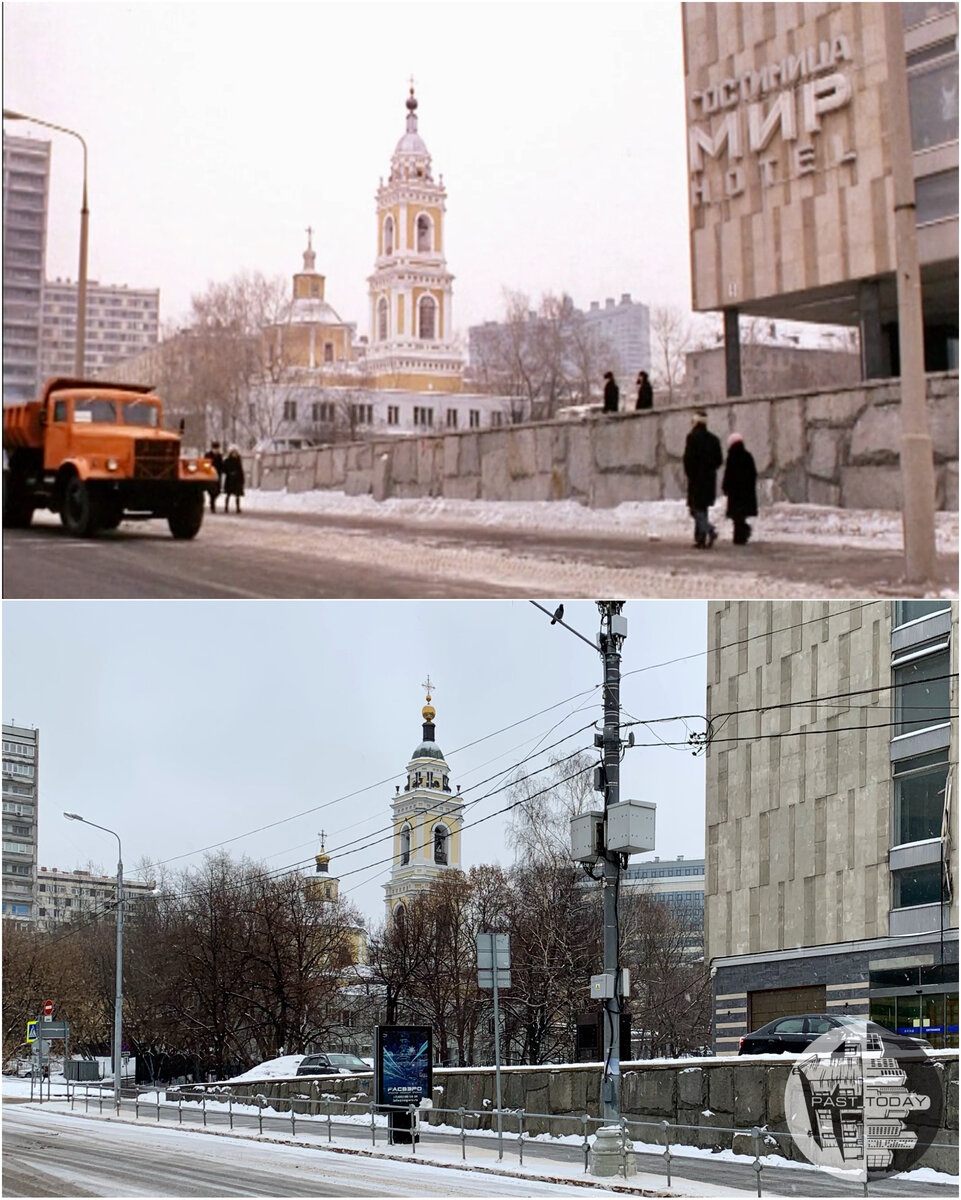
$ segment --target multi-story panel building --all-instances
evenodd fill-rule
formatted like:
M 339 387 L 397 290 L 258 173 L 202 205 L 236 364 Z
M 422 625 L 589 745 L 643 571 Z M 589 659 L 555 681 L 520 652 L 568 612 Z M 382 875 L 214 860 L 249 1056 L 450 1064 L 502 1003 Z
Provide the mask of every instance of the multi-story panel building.
M 50 165 L 50 142 L 10 136 L 3 135 L 3 399 L 12 402 L 36 395 L 40 374 L 40 330 L 43 293 Z
M 95 875 L 85 870 L 64 871 L 53 868 L 41 867 L 36 877 L 36 924 L 39 929 L 46 930 L 82 917 L 91 918 L 103 916 L 111 919 L 116 905 L 116 877 Z M 156 890 L 156 883 L 133 880 L 125 876 L 123 888 L 125 902 L 152 896 Z
M 2 820 L 3 828 L 2 851 L 2 914 L 4 920 L 11 919 L 23 924 L 33 924 L 36 917 L 34 889 L 37 870 L 37 822 L 39 759 L 39 730 L 4 724 L 2 728 Z
M 109 367 L 157 346 L 159 327 L 159 290 L 100 285 L 95 281 L 87 281 L 85 374 L 109 374 Z M 74 371 L 76 336 L 78 284 L 58 279 L 45 283 L 41 327 L 41 376 L 72 375 Z
M 951 810 L 957 759 L 957 604 L 946 601 L 802 602 L 713 602 L 709 607 L 707 706 L 711 728 L 707 757 L 706 953 L 714 975 L 715 1045 L 718 1052 L 737 1052 L 739 1037 L 782 1014 L 836 1010 L 873 1019 L 892 1028 L 925 1034 L 935 1046 L 958 1046 L 958 850 Z
M 895 222 L 890 117 L 898 95 L 891 82 L 906 67 L 927 370 L 958 368 L 958 8 L 957 3 L 841 4 L 687 3 L 682 5 L 688 151 L 693 306 L 698 311 L 723 311 L 732 371 L 728 394 L 737 394 L 738 313 L 859 327 L 863 376 L 873 378 L 898 374 Z M 901 18 L 898 44 L 887 50 L 886 13 L 896 9 Z
M 648 306 L 632 299 L 630 293 L 623 293 L 619 302 L 610 297 L 603 303 L 591 301 L 588 311 L 577 309 L 570 297 L 566 297 L 559 313 L 550 318 L 532 310 L 520 323 L 490 321 L 471 327 L 468 332 L 469 371 L 474 382 L 487 387 L 509 388 L 514 384 L 513 365 L 516 359 L 537 358 L 547 340 L 557 344 L 560 358 L 559 368 L 570 380 L 572 393 L 567 400 L 588 404 L 593 394 L 600 395 L 604 370 L 612 371 L 621 393 L 621 407 L 633 409 L 636 401 L 635 385 L 638 371 L 651 369 L 650 314 Z
M 685 932 L 685 954 L 694 959 L 703 959 L 704 947 L 705 859 L 691 859 L 679 854 L 676 859 L 662 860 L 659 856 L 645 862 L 631 862 L 621 876 L 621 886 L 625 889 L 637 889 L 650 895 L 666 905 L 679 920 Z

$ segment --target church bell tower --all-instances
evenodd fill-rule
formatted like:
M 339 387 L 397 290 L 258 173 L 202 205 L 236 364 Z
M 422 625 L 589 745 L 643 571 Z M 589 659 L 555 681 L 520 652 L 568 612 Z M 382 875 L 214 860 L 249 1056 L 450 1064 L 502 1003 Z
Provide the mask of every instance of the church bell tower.
M 431 703 L 431 682 L 428 676 L 426 703 L 422 710 L 423 721 L 421 742 L 416 746 L 407 767 L 406 785 L 399 785 L 392 800 L 393 862 L 390 880 L 384 885 L 388 916 L 397 916 L 397 910 L 452 869 L 460 869 L 464 800 L 451 789 L 449 768 L 435 739 L 435 710 Z
M 412 84 L 407 101 L 406 130 L 394 149 L 387 184 L 382 179 L 376 195 L 377 215 L 377 252 L 374 273 L 368 278 L 370 305 L 370 335 L 366 366 L 377 387 L 448 393 L 462 390 L 463 359 L 453 340 L 452 313 L 452 277 L 446 266 L 444 225 L 446 194 L 442 178 L 434 180 L 430 155 L 418 131 L 417 102 Z

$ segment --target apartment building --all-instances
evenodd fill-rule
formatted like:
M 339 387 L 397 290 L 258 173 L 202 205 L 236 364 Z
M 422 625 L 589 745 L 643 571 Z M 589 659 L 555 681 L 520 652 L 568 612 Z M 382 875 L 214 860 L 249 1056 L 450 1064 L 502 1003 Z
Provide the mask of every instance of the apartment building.
M 37 871 L 37 817 L 39 766 L 39 730 L 4 724 L 2 728 L 2 915 L 4 920 L 12 920 L 24 925 L 32 925 L 36 918 L 34 888 Z
M 50 142 L 21 137 L 3 135 L 3 398 L 5 402 L 31 398 L 37 391 L 40 374 L 40 328 L 44 278 L 50 168 Z
M 93 918 L 111 914 L 116 904 L 116 877 L 112 875 L 102 876 L 86 870 L 65 871 L 54 868 L 40 867 L 36 877 L 36 924 L 39 929 L 46 930 L 82 917 Z M 151 896 L 156 891 L 156 883 L 133 880 L 125 876 L 123 889 L 126 902 Z

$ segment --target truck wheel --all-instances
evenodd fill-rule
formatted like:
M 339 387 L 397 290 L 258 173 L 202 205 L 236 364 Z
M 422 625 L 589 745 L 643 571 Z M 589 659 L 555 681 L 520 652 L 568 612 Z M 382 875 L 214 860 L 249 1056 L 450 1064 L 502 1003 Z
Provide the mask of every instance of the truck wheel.
M 75 475 L 68 480 L 64 489 L 60 513 L 62 523 L 71 536 L 84 537 L 95 537 L 101 527 L 99 507 L 87 484 Z
M 196 491 L 183 497 L 178 501 L 168 517 L 168 525 L 174 538 L 184 540 L 193 539 L 199 531 L 203 521 L 205 492 Z
M 111 499 L 106 501 L 102 508 L 100 523 L 100 528 L 105 531 L 111 531 L 117 529 L 123 518 L 124 512 L 122 503 L 115 499 Z
M 32 521 L 34 507 L 30 502 L 23 485 L 14 474 L 4 471 L 3 478 L 3 528 L 28 528 Z

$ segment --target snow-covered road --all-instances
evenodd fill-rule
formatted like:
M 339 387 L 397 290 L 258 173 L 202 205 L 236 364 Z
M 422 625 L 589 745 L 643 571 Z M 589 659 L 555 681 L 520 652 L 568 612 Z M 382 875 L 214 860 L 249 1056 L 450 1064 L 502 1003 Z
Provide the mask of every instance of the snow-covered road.
M 603 1199 L 615 1196 L 612 1190 L 558 1177 L 552 1182 L 537 1178 L 535 1170 L 490 1171 L 422 1164 L 408 1159 L 293 1144 L 275 1144 L 249 1135 L 169 1129 L 144 1121 L 134 1124 L 61 1112 L 56 1105 L 3 1104 L 3 1195 L 13 1196 L 189 1197 L 193 1196 L 520 1197 L 560 1197 L 575 1194 Z M 657 1189 L 659 1184 L 647 1177 L 631 1179 L 631 1187 Z M 647 1194 L 679 1194 L 650 1189 Z M 743 1195 L 727 1189 L 724 1195 Z

